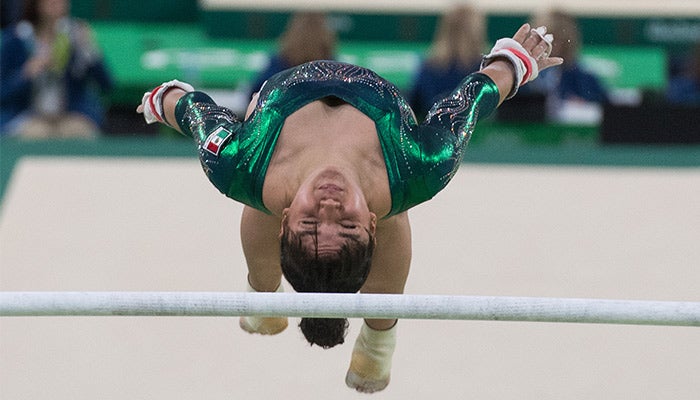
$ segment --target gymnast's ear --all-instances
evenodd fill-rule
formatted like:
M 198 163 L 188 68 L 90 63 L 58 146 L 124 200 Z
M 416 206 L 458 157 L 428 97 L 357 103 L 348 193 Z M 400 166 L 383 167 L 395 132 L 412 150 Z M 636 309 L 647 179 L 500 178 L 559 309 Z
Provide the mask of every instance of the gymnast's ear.
M 372 235 L 374 235 L 376 231 L 377 217 L 375 213 L 371 212 L 370 213 L 370 219 L 369 230 Z
M 283 238 L 282 237 L 284 233 L 284 227 L 285 227 L 288 214 L 289 208 L 284 208 L 282 211 L 282 216 L 280 226 L 279 238 Z

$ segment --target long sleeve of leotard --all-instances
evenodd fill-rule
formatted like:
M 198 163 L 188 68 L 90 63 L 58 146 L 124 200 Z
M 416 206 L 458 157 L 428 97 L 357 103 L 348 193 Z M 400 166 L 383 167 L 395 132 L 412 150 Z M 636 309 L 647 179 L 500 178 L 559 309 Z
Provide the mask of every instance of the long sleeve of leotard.
M 241 121 L 230 109 L 217 105 L 207 94 L 200 92 L 192 92 L 184 95 L 176 104 L 175 115 L 179 126 L 183 133 L 194 138 L 198 145 L 199 158 L 203 169 L 212 184 L 223 194 L 240 202 L 261 210 L 265 210 L 260 194 L 262 190 L 262 180 L 260 176 L 264 176 L 264 171 L 258 171 L 261 164 L 255 162 L 255 152 L 241 150 L 255 148 L 257 142 L 250 142 L 252 135 L 245 135 L 246 122 Z
M 402 183 L 392 186 L 392 212 L 388 215 L 393 215 L 431 198 L 448 184 L 460 166 L 469 140 L 478 120 L 492 113 L 498 105 L 499 97 L 498 87 L 488 76 L 480 73 L 475 73 L 468 76 L 448 95 L 434 104 L 423 122 L 419 124 L 412 118 L 404 118 L 399 134 L 385 140 L 385 148 L 399 149 L 390 153 L 386 160 L 391 181 Z

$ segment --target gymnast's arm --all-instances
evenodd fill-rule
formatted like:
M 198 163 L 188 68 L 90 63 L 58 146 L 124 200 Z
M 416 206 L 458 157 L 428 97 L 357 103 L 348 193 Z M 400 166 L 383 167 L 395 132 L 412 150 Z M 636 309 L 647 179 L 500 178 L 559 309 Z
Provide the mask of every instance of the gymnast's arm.
M 249 206 L 245 206 L 242 214 L 240 229 L 242 247 L 248 268 L 248 282 L 254 290 L 262 292 L 273 292 L 280 286 L 282 274 L 280 266 L 279 241 L 281 222 L 279 217 L 264 213 Z M 177 122 L 176 109 L 179 100 L 188 92 L 178 87 L 173 87 L 166 91 L 161 98 L 164 121 L 163 122 L 179 132 L 184 133 Z M 246 113 L 246 118 L 249 116 L 257 99 L 257 92 Z M 201 140 L 195 132 L 190 132 L 197 140 Z M 143 106 L 139 106 L 138 112 L 143 112 Z
M 478 72 L 488 76 L 496 85 L 498 89 L 499 97 L 497 105 L 499 106 L 506 98 L 514 83 L 514 79 L 513 66 L 508 62 L 499 60 L 490 64 Z
M 550 57 L 551 45 L 553 38 L 549 35 L 544 35 L 547 29 L 537 32 L 544 27 L 532 30 L 529 24 L 524 24 L 514 35 L 511 42 L 516 42 L 522 47 L 518 49 L 508 49 L 511 57 L 505 57 L 506 52 L 502 51 L 504 47 L 499 46 L 499 41 L 486 59 L 493 60 L 478 72 L 489 76 L 498 88 L 499 96 L 498 106 L 510 96 L 514 95 L 518 87 L 535 78 L 540 71 L 563 63 L 563 59 L 556 57 Z M 514 60 L 519 64 L 527 59 L 534 65 L 529 67 L 524 63 L 519 69 L 526 68 L 518 73 Z M 522 49 L 527 54 L 516 57 L 512 57 Z M 517 82 L 516 77 L 523 79 L 523 73 L 525 74 L 523 82 Z M 501 45 L 507 47 L 512 45 Z
M 177 103 L 181 97 L 187 93 L 183 90 L 179 88 L 172 88 L 166 92 L 163 98 L 163 107 L 165 119 L 166 124 L 170 126 L 179 132 L 183 133 L 177 122 L 175 111 Z
M 378 221 L 376 232 L 376 243 L 370 273 L 361 290 L 362 293 L 402 294 L 407 280 L 412 254 L 410 225 L 407 211 L 391 217 Z M 395 318 L 385 320 L 366 320 L 367 325 L 376 330 L 383 330 L 391 328 L 395 323 Z
M 505 100 L 515 95 L 519 87 L 536 78 L 539 71 L 562 63 L 564 59 L 549 56 L 553 36 L 546 33 L 546 28 L 531 29 L 530 24 L 524 24 L 512 38 L 504 38 L 496 42 L 490 54 L 486 55 L 479 72 L 467 76 L 451 94 L 435 103 L 425 120 L 413 131 L 414 138 L 423 151 L 422 156 L 429 163 L 442 159 L 441 155 L 448 154 L 446 166 L 459 159 L 471 135 L 478 120 L 488 115 Z
M 240 231 L 242 247 L 248 269 L 248 282 L 252 288 L 259 292 L 274 292 L 280 286 L 282 275 L 280 264 L 280 242 L 279 237 L 281 229 L 281 221 L 279 217 L 265 213 L 245 205 L 241 219 Z

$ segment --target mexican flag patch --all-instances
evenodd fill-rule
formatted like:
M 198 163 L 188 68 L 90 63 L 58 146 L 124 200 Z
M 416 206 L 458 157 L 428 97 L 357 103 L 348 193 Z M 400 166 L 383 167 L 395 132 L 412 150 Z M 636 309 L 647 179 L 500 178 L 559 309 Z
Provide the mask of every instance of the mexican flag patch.
M 223 145 L 231 136 L 232 132 L 228 131 L 222 127 L 220 127 L 208 136 L 204 144 L 204 149 L 216 156 L 218 156 Z

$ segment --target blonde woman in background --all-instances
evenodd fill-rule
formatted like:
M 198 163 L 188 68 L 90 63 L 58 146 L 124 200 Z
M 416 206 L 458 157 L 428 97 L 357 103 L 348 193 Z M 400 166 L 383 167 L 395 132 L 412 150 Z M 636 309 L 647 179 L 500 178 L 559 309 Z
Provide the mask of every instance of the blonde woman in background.
M 462 5 L 450 9 L 442 16 L 435 33 L 434 39 L 427 57 L 420 67 L 409 94 L 408 99 L 417 116 L 425 116 L 434 102 L 456 87 L 464 77 L 471 73 L 479 70 L 486 41 L 486 23 L 483 14 L 472 6 Z
M 331 60 L 335 58 L 336 45 L 337 41 L 336 33 L 329 27 L 326 14 L 321 12 L 308 11 L 295 13 L 290 19 L 285 30 L 279 38 L 278 51 L 271 57 L 267 66 L 258 76 L 252 86 L 252 91 L 258 91 L 264 82 L 273 75 L 289 68 L 308 62 L 318 60 Z

